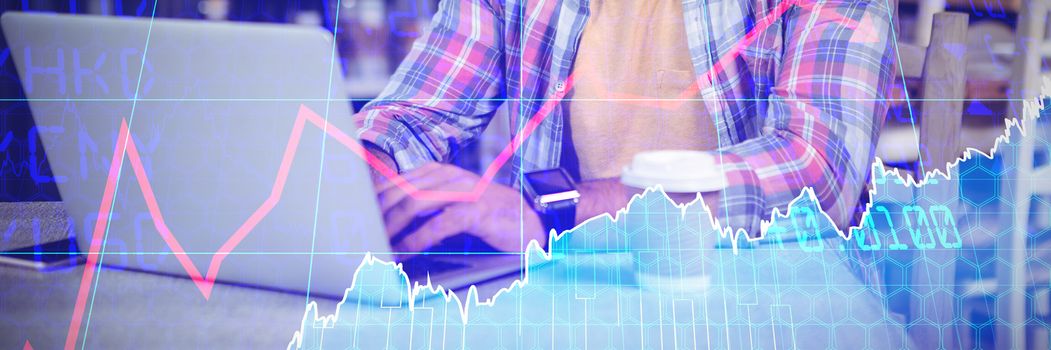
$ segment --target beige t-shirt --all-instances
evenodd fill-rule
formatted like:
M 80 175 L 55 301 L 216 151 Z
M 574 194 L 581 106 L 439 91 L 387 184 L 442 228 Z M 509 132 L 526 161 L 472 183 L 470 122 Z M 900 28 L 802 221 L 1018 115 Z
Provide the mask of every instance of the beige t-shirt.
M 582 34 L 574 67 L 574 87 L 570 94 L 568 108 L 572 139 L 577 155 L 582 180 L 617 177 L 636 153 L 649 150 L 686 149 L 691 150 L 710 150 L 718 147 L 717 130 L 698 92 L 683 96 L 684 91 L 691 91 L 696 78 L 690 58 L 680 0 L 590 0 L 590 16 Z

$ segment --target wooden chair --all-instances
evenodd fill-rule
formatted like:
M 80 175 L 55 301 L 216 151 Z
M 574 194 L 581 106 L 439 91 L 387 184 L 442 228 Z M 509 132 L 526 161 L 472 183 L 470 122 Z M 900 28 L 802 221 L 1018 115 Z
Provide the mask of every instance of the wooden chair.
M 944 11 L 947 4 L 946 0 L 916 0 L 917 12 L 916 21 L 914 31 L 914 39 L 916 44 L 923 46 L 929 45 L 933 26 L 933 18 L 935 14 Z
M 943 178 L 937 186 L 912 187 L 896 186 L 893 193 L 880 193 L 881 198 L 893 198 L 891 205 L 915 205 L 925 209 L 935 205 L 946 205 L 954 213 L 958 213 L 958 183 L 956 170 L 947 170 L 947 164 L 955 161 L 961 155 L 960 140 L 966 84 L 965 75 L 965 58 L 968 15 L 962 13 L 942 12 L 933 15 L 929 46 L 904 43 L 897 44 L 899 61 L 896 67 L 901 81 L 908 85 L 918 85 L 917 94 L 908 96 L 904 117 L 908 121 L 904 122 L 888 118 L 879 141 L 877 154 L 887 165 L 903 167 L 902 175 L 910 175 L 919 180 L 924 179 L 925 173 L 939 169 L 943 172 L 950 171 L 948 183 Z M 888 251 L 883 266 L 887 288 L 907 288 L 907 293 L 898 293 L 899 298 L 887 301 L 891 310 L 904 316 L 909 335 L 919 348 L 955 348 L 958 334 L 955 326 L 954 297 L 956 249 L 910 250 Z

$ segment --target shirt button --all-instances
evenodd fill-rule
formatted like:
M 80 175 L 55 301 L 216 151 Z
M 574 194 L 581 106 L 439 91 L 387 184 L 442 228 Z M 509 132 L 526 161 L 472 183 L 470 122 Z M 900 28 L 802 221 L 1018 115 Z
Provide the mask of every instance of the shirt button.
M 555 84 L 555 90 L 558 92 L 564 92 L 565 90 L 565 83 L 564 81 L 560 81 Z

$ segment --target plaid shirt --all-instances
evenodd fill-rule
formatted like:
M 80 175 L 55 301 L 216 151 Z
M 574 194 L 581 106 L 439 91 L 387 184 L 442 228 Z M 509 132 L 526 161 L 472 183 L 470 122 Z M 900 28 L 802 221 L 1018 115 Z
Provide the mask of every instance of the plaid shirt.
M 721 146 L 717 152 L 729 180 L 716 213 L 722 224 L 756 235 L 774 208 L 783 209 L 807 187 L 811 188 L 824 209 L 841 228 L 849 224 L 869 174 L 878 132 L 888 109 L 882 98 L 893 78 L 889 0 L 683 0 L 687 39 L 697 78 L 697 90 L 715 121 Z M 431 161 L 446 161 L 452 153 L 481 133 L 500 104 L 508 102 L 513 131 L 521 130 L 536 113 L 544 113 L 542 121 L 517 151 L 511 163 L 516 173 L 559 166 L 563 136 L 563 105 L 545 103 L 560 98 L 568 87 L 580 35 L 588 16 L 588 0 L 443 0 L 428 35 L 419 39 L 382 94 L 354 117 L 360 128 L 358 136 L 391 154 L 402 172 Z

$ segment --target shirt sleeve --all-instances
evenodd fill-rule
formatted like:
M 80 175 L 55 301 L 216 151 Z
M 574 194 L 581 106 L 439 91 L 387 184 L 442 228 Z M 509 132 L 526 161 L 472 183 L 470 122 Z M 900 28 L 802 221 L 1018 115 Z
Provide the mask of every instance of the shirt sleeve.
M 501 10 L 487 0 L 465 0 L 461 1 L 441 1 L 428 34 L 418 40 L 394 74 L 382 93 L 354 116 L 360 140 L 373 144 L 392 156 L 402 173 L 430 161 L 444 161 L 459 148 L 480 134 L 501 102 L 504 94 L 503 49 Z
M 791 201 L 810 188 L 823 209 L 838 227 L 845 228 L 850 222 L 869 175 L 877 138 L 888 108 L 883 98 L 893 78 L 891 16 L 885 0 L 841 0 L 813 1 L 805 0 L 784 14 L 784 43 L 783 60 L 768 102 L 769 108 L 762 123 L 759 137 L 720 149 L 718 153 L 728 177 L 728 186 L 721 195 L 716 214 L 724 225 L 759 236 L 762 220 L 770 220 L 772 211 L 779 208 L 783 214 Z

